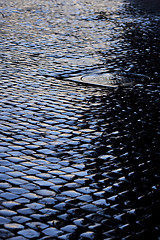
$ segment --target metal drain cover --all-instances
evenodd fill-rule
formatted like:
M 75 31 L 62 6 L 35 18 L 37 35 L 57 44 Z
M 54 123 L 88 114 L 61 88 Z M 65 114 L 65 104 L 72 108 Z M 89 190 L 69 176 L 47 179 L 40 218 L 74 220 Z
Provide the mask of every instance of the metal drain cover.
M 102 86 L 107 87 L 117 87 L 121 85 L 131 84 L 131 81 L 128 82 L 129 79 L 128 79 L 122 75 L 110 73 L 99 73 L 97 74 L 92 74 L 80 76 L 72 77 L 72 79 L 78 82 L 81 82 L 87 84 Z
M 94 85 L 106 87 L 110 87 L 127 86 L 131 85 L 134 83 L 140 83 L 149 78 L 145 75 L 133 73 L 110 73 L 106 72 L 108 73 L 97 73 L 89 74 L 73 77 L 71 77 L 73 81 L 74 81 L 91 85 Z

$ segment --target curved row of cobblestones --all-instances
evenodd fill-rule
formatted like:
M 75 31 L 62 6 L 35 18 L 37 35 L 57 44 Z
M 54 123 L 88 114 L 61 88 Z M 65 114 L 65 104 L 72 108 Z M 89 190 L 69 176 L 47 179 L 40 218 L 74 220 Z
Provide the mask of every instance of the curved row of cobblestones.
M 158 156 L 159 132 L 158 121 L 159 84 L 137 85 L 131 89 L 119 89 L 110 91 L 98 88 L 85 87 L 69 82 L 43 78 L 36 81 L 21 81 L 21 79 L 9 79 L 3 77 L 0 88 L 0 138 L 0 158 L 1 162 L 0 171 L 0 239 L 16 240 L 39 239 L 142 239 L 149 235 L 151 239 L 156 239 L 160 236 L 158 216 L 159 194 L 159 165 Z

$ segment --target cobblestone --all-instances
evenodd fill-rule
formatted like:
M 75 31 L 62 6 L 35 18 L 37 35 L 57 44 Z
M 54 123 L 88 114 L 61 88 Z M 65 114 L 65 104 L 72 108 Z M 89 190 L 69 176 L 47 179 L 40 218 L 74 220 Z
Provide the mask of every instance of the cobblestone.
M 20 204 L 14 201 L 5 201 L 1 204 L 4 206 L 8 209 L 15 209 L 20 206 Z
M 0 216 L 0 225 L 3 225 L 8 223 L 12 220 L 5 218 L 7 217 L 4 217 Z
M 88 239 L 126 239 L 132 236 L 142 239 L 148 234 L 151 239 L 156 239 L 160 236 L 158 219 L 159 213 L 159 179 L 160 181 L 158 150 L 159 137 L 158 116 L 158 96 L 159 84 L 147 84 L 143 86 L 136 85 L 131 88 L 121 88 L 114 90 L 107 90 L 100 88 L 85 87 L 71 82 L 44 78 L 42 82 L 38 76 L 36 81 L 23 81 L 23 89 L 19 87 L 22 83 L 21 77 L 1 80 L 0 97 L 1 114 L 0 119 L 2 125 L 1 129 L 0 156 L 1 163 L 0 170 L 0 228 L 0 239 L 16 240 L 31 239 L 73 239 L 77 240 Z M 5 93 L 1 87 L 5 86 Z
M 16 212 L 11 210 L 6 209 L 2 209 L 1 211 L 0 209 L 0 216 L 8 217 L 11 216 L 16 215 Z
M 17 233 L 19 234 L 27 238 L 27 239 L 31 239 L 38 238 L 40 234 L 39 232 L 38 234 L 38 232 L 31 229 L 24 229 L 26 230 L 22 230 Z
M 24 226 L 20 224 L 14 223 L 8 224 L 10 223 L 6 224 L 5 223 L 4 227 L 14 232 L 15 231 L 21 230 L 24 229 Z

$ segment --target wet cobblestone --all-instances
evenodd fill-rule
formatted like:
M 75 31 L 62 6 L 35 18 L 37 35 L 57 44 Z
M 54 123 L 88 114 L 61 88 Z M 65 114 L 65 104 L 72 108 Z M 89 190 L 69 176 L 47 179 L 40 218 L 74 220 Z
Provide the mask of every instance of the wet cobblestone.
M 0 4 L 1 63 L 0 96 L 0 240 L 51 240 L 62 239 L 66 240 L 151 239 L 160 240 L 160 223 L 159 218 L 160 192 L 159 185 L 160 179 L 159 148 L 160 144 L 159 111 L 159 16 L 142 14 L 126 2 L 120 0 L 104 1 L 66 1 L 48 1 L 44 0 L 10 1 L 3 0 Z M 94 69 L 98 73 L 120 73 L 120 81 L 123 74 L 130 83 L 137 76 L 131 87 L 105 88 L 75 83 L 65 79 L 93 73 Z
M 23 91 L 19 89 L 17 80 L 1 81 L 1 86 L 7 86 L 4 94 L 1 87 L 1 154 L 1 161 L 0 172 L 1 176 L 0 193 L 0 224 L 1 228 L 0 239 L 16 240 L 21 239 L 126 239 L 142 239 L 149 235 L 154 240 L 160 237 L 158 216 L 159 202 L 159 181 L 160 177 L 158 157 L 159 131 L 158 121 L 159 115 L 159 84 L 138 84 L 131 88 L 120 88 L 116 90 L 108 90 L 81 86 L 74 83 L 60 81 L 53 79 L 43 79 L 43 81 L 37 82 L 38 88 L 31 81 Z M 15 126 L 9 125 L 14 119 L 16 122 Z M 29 115 L 25 116 L 26 111 L 31 111 Z M 57 116 L 58 105 L 60 110 Z M 23 125 L 26 129 L 18 127 Z M 60 121 L 65 119 L 65 124 Z M 7 120 L 3 119 L 7 114 Z

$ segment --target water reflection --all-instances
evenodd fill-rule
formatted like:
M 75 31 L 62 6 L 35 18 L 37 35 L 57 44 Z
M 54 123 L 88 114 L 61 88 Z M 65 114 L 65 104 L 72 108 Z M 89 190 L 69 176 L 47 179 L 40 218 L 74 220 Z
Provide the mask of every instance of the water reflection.
M 22 101 L 22 108 L 26 108 L 27 98 L 31 96 L 24 91 L 24 87 L 33 88 L 36 94 L 32 97 L 37 97 L 36 92 L 42 97 L 35 99 L 41 104 L 41 110 L 36 112 L 34 123 L 41 120 L 42 115 L 49 111 L 48 107 L 49 103 L 53 106 L 52 99 L 50 93 L 56 94 L 59 98 L 56 111 L 60 110 L 61 103 L 73 102 L 73 95 L 65 101 L 66 93 L 63 88 L 55 84 L 51 85 L 53 78 L 49 78 L 46 84 L 43 76 L 53 76 L 58 73 L 64 76 L 89 72 L 96 68 L 109 73 L 126 73 L 126 77 L 132 74 L 143 74 L 149 76 L 151 80 L 158 80 L 159 71 L 158 67 L 159 61 L 159 16 L 139 15 L 130 4 L 123 5 L 122 1 L 111 0 L 101 1 L 93 0 L 43 1 L 45 0 L 25 1 L 16 0 L 12 1 L 3 0 L 0 5 L 1 9 L 1 75 L 12 79 L 17 83 L 17 79 L 21 91 L 15 99 L 20 101 L 21 96 L 26 97 L 26 101 Z M 73 153 L 76 160 L 79 153 L 80 158 L 77 162 L 85 161 L 88 174 L 88 181 L 84 181 L 84 185 L 95 191 L 93 198 L 94 204 L 104 206 L 104 211 L 98 213 L 97 219 L 94 223 L 100 223 L 100 234 L 102 234 L 101 225 L 104 234 L 101 238 L 121 238 L 139 239 L 156 238 L 159 234 L 158 229 L 159 185 L 159 160 L 158 150 L 159 144 L 158 140 L 159 134 L 158 118 L 159 104 L 159 87 L 155 84 L 151 84 L 144 88 L 141 83 L 132 89 L 126 89 L 120 88 L 114 91 L 103 92 L 105 97 L 95 96 L 97 91 L 93 92 L 94 97 L 88 99 L 86 111 L 81 101 L 89 92 L 82 90 L 83 94 L 78 103 L 77 111 L 81 114 L 78 127 L 88 133 L 88 140 L 93 138 L 88 129 L 95 129 L 99 136 L 103 133 L 101 137 L 94 137 L 90 144 L 84 134 L 85 140 L 81 146 L 77 145 L 81 138 L 76 139 L 74 152 L 73 141 L 62 151 L 63 147 L 59 149 L 58 158 L 65 154 L 69 160 L 73 161 Z M 56 141 L 55 145 L 62 145 L 66 140 L 63 135 L 61 141 Z M 80 210 L 80 217 L 86 216 L 87 204 L 84 212 Z M 92 223 L 91 229 L 84 230 L 96 230 L 97 226 Z M 82 94 L 79 87 L 73 94 Z M 38 77 L 38 82 L 32 86 L 32 80 L 36 81 Z M 84 191 L 85 199 L 78 201 L 88 201 Z M 22 81 L 27 81 L 27 85 L 23 85 Z M 26 111 L 26 118 L 31 117 Z M 110 233 L 104 232 L 111 229 Z M 90 152 L 88 145 L 92 148 Z M 91 214 L 90 219 L 94 220 Z M 74 124 L 71 119 L 70 124 Z M 48 116 L 49 121 L 52 117 Z
M 158 81 L 159 75 L 160 74 L 159 70 L 160 54 L 159 56 L 160 48 L 159 44 L 160 38 L 160 30 L 159 32 L 160 17 L 157 15 L 149 15 L 144 12 L 140 12 L 135 8 L 131 5 L 127 4 L 125 10 L 119 14 L 123 20 L 122 22 L 117 22 L 118 26 L 121 25 L 122 31 L 121 37 L 118 43 L 114 45 L 114 47 L 103 53 L 102 53 L 105 58 L 106 56 L 106 65 L 112 69 L 124 73 L 129 77 L 134 74 L 135 79 L 137 74 L 141 74 L 148 76 L 151 80 Z M 116 65 L 117 69 L 114 69 Z
M 150 16 L 143 14 L 139 14 L 135 8 L 131 5 L 120 0 L 104 1 L 89 0 L 49 1 L 19 1 L 9 2 L 5 0 L 0 4 L 1 44 L 1 70 L 3 73 L 6 68 L 8 72 L 22 72 L 29 75 L 70 76 L 90 73 L 94 70 L 111 73 L 120 72 L 138 73 L 145 74 L 152 78 L 157 78 L 159 72 L 158 68 L 159 58 L 159 24 L 160 18 L 155 15 Z
M 94 97 L 90 99 L 90 119 L 95 119 L 98 124 L 97 132 L 100 128 L 103 133 L 96 141 L 94 145 L 94 159 L 89 159 L 86 164 L 91 182 L 90 186 L 97 188 L 101 194 L 111 206 L 104 208 L 104 212 L 110 215 L 112 228 L 116 231 L 112 234 L 118 239 L 126 238 L 128 236 L 134 239 L 144 239 L 147 237 L 157 239 L 159 235 L 158 223 L 156 219 L 159 214 L 158 208 L 159 202 L 159 178 L 160 174 L 159 167 L 159 120 L 159 91 L 160 89 L 158 84 L 153 83 L 145 86 L 142 84 L 138 84 L 132 88 L 120 88 L 107 94 L 101 98 Z M 115 221 L 115 217 L 117 213 L 123 217 Z M 123 220 L 128 225 L 121 229 Z M 85 115 L 89 115 L 88 111 Z
M 13 71 L 16 69 L 20 71 L 27 71 L 29 75 L 33 72 L 37 72 L 37 74 L 56 73 L 63 73 L 79 71 L 84 71 L 85 69 L 104 68 L 104 59 L 100 52 L 110 48 L 110 46 L 114 40 L 117 30 L 114 21 L 106 21 L 103 17 L 103 12 L 107 12 L 109 16 L 117 17 L 117 10 L 121 4 L 121 1 L 99 1 L 98 5 L 96 0 L 90 1 L 83 0 L 77 1 L 40 1 L 18 1 L 12 2 L 4 1 L 1 5 L 1 43 L 2 63 Z

